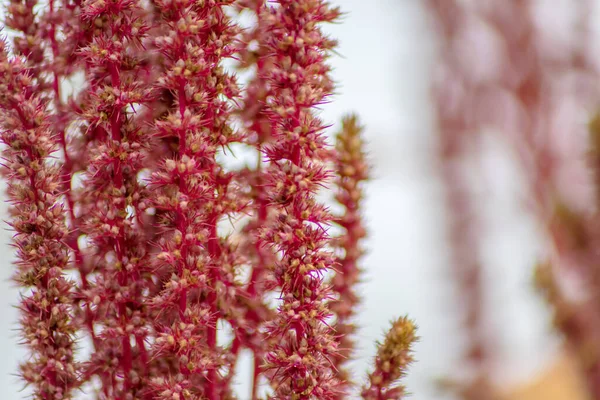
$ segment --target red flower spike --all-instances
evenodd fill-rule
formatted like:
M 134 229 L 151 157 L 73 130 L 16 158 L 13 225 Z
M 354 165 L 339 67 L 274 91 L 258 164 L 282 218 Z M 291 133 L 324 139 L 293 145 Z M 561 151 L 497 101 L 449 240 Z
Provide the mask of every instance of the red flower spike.
M 270 122 L 274 141 L 266 147 L 264 152 L 270 162 L 269 168 L 265 171 L 269 199 L 277 218 L 262 230 L 261 239 L 281 254 L 274 271 L 281 293 L 282 302 L 278 313 L 269 328 L 272 336 L 279 338 L 271 347 L 266 357 L 265 369 L 274 372 L 272 384 L 276 398 L 321 399 L 333 398 L 338 388 L 329 356 L 336 354 L 336 345 L 331 328 L 325 323 L 330 314 L 326 307 L 330 292 L 324 291 L 323 273 L 334 266 L 334 257 L 324 248 L 330 238 L 321 226 L 330 220 L 328 213 L 314 198 L 316 189 L 324 185 L 331 172 L 325 168 L 327 152 L 323 135 L 324 126 L 316 116 L 314 108 L 323 102 L 333 89 L 325 61 L 333 43 L 327 40 L 318 28 L 317 22 L 332 22 L 339 13 L 321 1 L 277 1 L 279 7 L 264 8 L 265 29 L 269 33 L 265 44 L 272 67 L 263 73 L 270 88 L 266 100 L 266 114 Z
M 88 364 L 89 374 L 98 373 L 102 382 L 104 397 L 130 399 L 143 397 L 147 390 L 145 384 L 148 356 L 145 342 L 150 334 L 147 327 L 149 312 L 143 294 L 150 286 L 148 262 L 150 248 L 142 224 L 143 206 L 146 195 L 137 175 L 144 167 L 148 146 L 144 128 L 140 127 L 136 114 L 131 112 L 131 106 L 147 104 L 151 99 L 148 84 L 140 67 L 144 57 L 138 48 L 147 28 L 143 19 L 143 6 L 137 1 L 117 1 L 89 0 L 82 3 L 81 24 L 93 23 L 97 26 L 87 44 L 78 54 L 85 60 L 86 73 L 89 78 L 89 87 L 85 88 L 79 121 L 87 130 L 88 142 L 88 163 L 84 176 L 84 182 L 79 198 L 92 200 L 80 225 L 81 232 L 86 235 L 91 247 L 86 255 L 97 272 L 90 283 L 90 287 L 82 293 L 84 304 L 93 310 L 93 325 L 100 343 Z M 95 304 L 95 299 L 103 299 L 99 304 Z
M 340 399 L 349 394 L 353 386 L 349 374 L 345 366 L 346 362 L 352 358 L 355 343 L 352 336 L 356 333 L 357 327 L 354 322 L 356 306 L 360 303 L 356 288 L 362 271 L 359 264 L 365 251 L 361 248 L 362 241 L 366 235 L 366 231 L 360 211 L 364 195 L 362 185 L 368 178 L 368 169 L 362 134 L 363 129 L 359 124 L 356 115 L 343 118 L 341 131 L 336 135 L 336 150 L 333 154 L 336 173 L 336 200 L 344 209 L 343 213 L 335 219 L 336 224 L 343 228 L 343 232 L 335 241 L 335 245 L 340 254 L 338 260 L 339 265 L 332 280 L 332 288 L 336 295 L 330 306 L 332 312 L 337 317 L 334 327 L 338 344 L 338 353 L 334 356 L 334 361 L 338 378 L 345 386 L 341 391 Z
M 49 162 L 58 145 L 56 135 L 52 133 L 49 105 L 36 91 L 26 65 L 19 57 L 8 61 L 5 42 L 0 42 L 0 131 L 0 140 L 6 147 L 3 151 L 3 174 L 9 178 L 8 199 L 12 204 L 10 225 L 15 232 L 13 243 L 17 250 L 17 269 L 14 279 L 21 287 L 28 289 L 23 296 L 19 309 L 23 344 L 28 347 L 32 358 L 20 365 L 22 379 L 33 387 L 33 394 L 36 399 L 53 400 L 71 399 L 79 387 L 80 364 L 75 361 L 75 340 L 78 327 L 73 317 L 72 284 L 64 275 L 69 263 L 69 250 L 65 242 L 67 235 L 64 210 L 60 202 L 60 169 Z
M 179 360 L 178 372 L 185 382 L 166 380 L 154 389 L 177 393 L 180 388 L 194 395 L 213 400 L 224 398 L 230 390 L 218 370 L 224 367 L 233 370 L 233 366 L 223 350 L 216 345 L 217 321 L 222 318 L 236 324 L 236 308 L 229 306 L 234 303 L 238 285 L 234 280 L 240 259 L 228 241 L 219 237 L 216 223 L 223 218 L 243 210 L 246 201 L 240 196 L 232 175 L 225 172 L 215 159 L 220 148 L 240 140 L 229 124 L 230 103 L 240 95 L 233 77 L 223 71 L 221 62 L 232 55 L 235 49 L 232 41 L 238 30 L 224 13 L 224 8 L 229 2 L 158 1 L 157 6 L 162 14 L 161 23 L 168 35 L 157 38 L 153 43 L 164 56 L 164 74 L 158 77 L 156 89 L 173 93 L 175 103 L 164 119 L 154 124 L 155 138 L 172 138 L 176 144 L 175 157 L 164 159 L 151 177 L 151 186 L 157 190 L 153 205 L 166 213 L 158 224 L 165 232 L 158 263 L 169 271 L 171 278 L 152 305 L 158 309 L 177 309 L 162 330 L 161 337 L 177 337 L 177 327 L 198 320 L 206 320 L 189 333 L 187 340 L 195 343 L 180 350 L 157 345 L 154 350 Z M 194 302 L 201 302 L 203 308 L 194 307 Z M 177 382 L 177 388 L 164 385 Z

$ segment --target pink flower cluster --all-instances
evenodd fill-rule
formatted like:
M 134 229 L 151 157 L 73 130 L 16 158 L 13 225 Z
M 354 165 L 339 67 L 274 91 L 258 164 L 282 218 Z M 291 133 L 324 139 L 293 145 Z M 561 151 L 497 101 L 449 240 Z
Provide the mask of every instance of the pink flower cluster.
M 34 399 L 71 400 L 81 392 L 98 399 L 132 400 L 137 399 L 234 399 L 232 384 L 241 350 L 249 350 L 255 359 L 250 399 L 342 399 L 357 389 L 344 365 L 352 354 L 357 285 L 365 231 L 360 214 L 363 182 L 368 178 L 361 127 L 354 116 L 345 119 L 335 147 L 330 147 L 316 107 L 328 101 L 334 89 L 327 60 L 336 43 L 321 32 L 321 24 L 335 21 L 341 12 L 323 0 L 279 0 L 269 4 L 260 0 L 53 0 L 42 8 L 33 0 L 11 0 L 4 23 L 14 36 L 13 44 L 0 43 L 0 132 L 17 257 L 15 279 L 24 292 L 21 304 L 21 337 L 32 357 L 21 366 L 21 378 L 32 387 Z M 398 381 L 412 359 L 410 345 L 416 340 L 414 324 L 403 317 L 396 321 L 381 348 L 362 395 L 367 399 L 400 399 L 405 391 Z M 234 169 L 224 161 L 238 147 L 257 155 L 257 164 Z M 344 212 L 335 216 L 316 196 L 323 189 L 333 190 Z M 236 13 L 253 14 L 256 24 L 243 30 L 237 23 Z M 65 92 L 65 82 L 83 76 L 83 86 L 71 94 Z M 253 72 L 246 86 L 239 83 L 234 70 Z M 82 352 L 82 338 L 89 338 L 90 354 Z M 331 225 L 338 225 L 341 236 L 330 236 Z

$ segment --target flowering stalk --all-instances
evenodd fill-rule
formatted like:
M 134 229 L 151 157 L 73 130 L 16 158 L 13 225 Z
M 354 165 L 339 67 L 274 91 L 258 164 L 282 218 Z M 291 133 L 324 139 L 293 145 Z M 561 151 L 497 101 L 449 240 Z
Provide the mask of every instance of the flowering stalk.
M 338 343 L 338 352 L 333 358 L 338 379 L 344 388 L 341 392 L 347 395 L 351 385 L 349 373 L 344 365 L 351 358 L 355 345 L 353 336 L 358 329 L 353 320 L 359 300 L 356 288 L 360 278 L 361 270 L 359 263 L 364 251 L 361 247 L 361 241 L 367 235 L 361 216 L 360 211 L 364 195 L 361 184 L 368 179 L 368 169 L 362 136 L 363 129 L 360 125 L 356 116 L 352 115 L 342 119 L 342 127 L 336 138 L 335 164 L 336 176 L 335 185 L 337 189 L 336 199 L 344 209 L 343 214 L 334 221 L 344 230 L 336 240 L 336 246 L 340 250 L 339 263 L 332 281 L 332 288 L 337 298 L 331 302 L 330 309 L 337 318 L 334 327 Z
M 80 10 L 81 0 L 62 0 L 57 2 L 51 0 L 47 11 L 43 16 L 42 22 L 46 23 L 45 27 L 38 30 L 45 33 L 47 37 L 47 45 L 51 50 L 51 55 L 46 62 L 50 64 L 42 69 L 50 72 L 48 87 L 52 89 L 50 96 L 53 100 L 53 105 L 55 110 L 53 127 L 59 139 L 60 149 L 63 159 L 61 170 L 62 191 L 64 195 L 64 205 L 67 216 L 67 225 L 69 229 L 69 235 L 66 240 L 72 252 L 72 267 L 78 271 L 81 282 L 80 288 L 84 291 L 89 289 L 87 277 L 88 272 L 84 263 L 84 255 L 78 240 L 80 233 L 79 227 L 81 220 L 81 213 L 77 214 L 76 209 L 83 207 L 84 199 L 77 199 L 76 193 L 71 190 L 75 173 L 85 168 L 87 153 L 81 149 L 85 144 L 83 135 L 74 135 L 78 131 L 73 128 L 76 124 L 77 116 L 69 102 L 63 100 L 64 90 L 62 82 L 67 78 L 77 69 L 81 70 L 82 66 L 77 61 L 76 51 L 83 45 L 88 38 L 83 27 L 79 24 L 77 14 Z M 88 334 L 91 338 L 95 350 L 97 346 L 97 340 L 93 326 L 93 315 L 89 303 L 76 308 L 75 316 L 80 319 Z
M 141 222 L 144 211 L 145 192 L 138 179 L 138 174 L 143 167 L 147 144 L 144 127 L 136 120 L 135 108 L 150 101 L 146 78 L 148 74 L 143 66 L 139 46 L 148 28 L 143 19 L 143 6 L 135 1 L 106 2 L 102 0 L 89 0 L 83 3 L 80 24 L 91 27 L 93 33 L 88 44 L 79 51 L 84 60 L 89 84 L 83 96 L 79 119 L 86 132 L 88 143 L 87 149 L 89 161 L 85 172 L 81 198 L 91 202 L 80 228 L 90 244 L 90 262 L 95 274 L 88 290 L 83 290 L 84 305 L 94 309 L 94 329 L 103 346 L 92 355 L 86 377 L 96 374 L 101 378 L 105 398 L 138 399 L 146 390 L 144 380 L 148 357 L 145 341 L 148 336 L 147 305 L 143 294 L 147 287 L 149 276 L 148 245 Z
M 375 358 L 375 367 L 373 372 L 368 375 L 368 383 L 365 385 L 361 394 L 363 399 L 368 400 L 397 400 L 405 398 L 405 387 L 397 382 L 399 379 L 405 376 L 407 367 L 414 361 L 412 353 L 412 346 L 419 339 L 416 333 L 416 326 L 412 321 L 405 317 L 401 317 L 393 322 L 390 330 L 386 335 L 384 342 L 378 344 L 377 356 Z
M 244 30 L 240 39 L 238 55 L 239 61 L 238 70 L 245 72 L 254 68 L 256 72 L 246 87 L 243 104 L 239 111 L 239 116 L 246 126 L 247 142 L 255 148 L 257 156 L 256 166 L 246 168 L 241 175 L 251 189 L 250 196 L 253 200 L 250 206 L 252 210 L 251 218 L 241 231 L 240 250 L 248 255 L 251 267 L 250 278 L 244 294 L 240 299 L 246 306 L 246 311 L 243 337 L 235 338 L 253 352 L 253 364 L 251 396 L 253 400 L 258 399 L 259 379 L 262 374 L 263 361 L 270 339 L 264 334 L 266 324 L 273 319 L 273 309 L 269 307 L 267 297 L 276 285 L 268 267 L 275 264 L 276 256 L 274 252 L 262 245 L 259 239 L 260 231 L 271 223 L 275 215 L 268 198 L 267 175 L 265 171 L 264 148 L 272 140 L 271 124 L 266 111 L 266 101 L 269 91 L 269 84 L 265 74 L 273 64 L 267 47 L 268 33 L 266 5 L 264 0 L 245 0 L 237 2 L 238 12 L 251 12 L 257 19 L 256 25 L 250 29 Z
M 330 240 L 325 226 L 332 218 L 324 206 L 316 201 L 315 193 L 332 174 L 325 166 L 327 154 L 322 122 L 316 117 L 313 108 L 325 101 L 332 91 L 333 85 L 328 76 L 329 67 L 323 62 L 335 43 L 323 36 L 316 23 L 334 21 L 340 12 L 321 1 L 303 1 L 280 0 L 277 7 L 268 9 L 268 48 L 273 57 L 273 67 L 265 74 L 272 90 L 267 99 L 267 108 L 274 140 L 264 151 L 271 165 L 267 169 L 269 197 L 276 214 L 276 221 L 262 231 L 261 239 L 275 249 L 281 256 L 275 267 L 274 275 L 281 290 L 281 301 L 279 311 L 270 327 L 271 335 L 279 340 L 270 348 L 266 358 L 266 369 L 274 372 L 271 383 L 275 391 L 276 398 L 327 399 L 335 397 L 337 386 L 330 357 L 337 352 L 332 330 L 326 323 L 331 314 L 326 306 L 331 294 L 324 282 L 323 274 L 332 268 L 335 261 L 332 254 L 324 248 Z
M 79 385 L 80 366 L 74 361 L 76 325 L 73 318 L 72 290 L 73 284 L 64 275 L 69 261 L 69 250 L 65 243 L 67 233 L 63 206 L 60 202 L 60 169 L 50 162 L 50 158 L 57 147 L 57 139 L 50 124 L 49 104 L 37 94 L 35 83 L 29 75 L 27 65 L 19 58 L 8 60 L 4 41 L 0 43 L 0 139 L 8 147 L 3 151 L 4 167 L 3 173 L 9 178 L 8 196 L 12 204 L 12 216 L 11 225 L 15 232 L 14 245 L 17 249 L 17 272 L 14 278 L 20 287 L 27 288 L 20 305 L 22 340 L 30 351 L 31 359 L 21 364 L 21 375 L 26 382 L 32 385 L 34 398 L 44 400 L 71 399 Z
M 155 348 L 156 354 L 170 354 L 178 358 L 178 373 L 165 379 L 156 379 L 153 385 L 163 399 L 176 395 L 186 399 L 198 396 L 209 399 L 227 398 L 229 389 L 222 381 L 218 371 L 224 366 L 233 369 L 223 350 L 217 346 L 217 324 L 220 318 L 228 319 L 236 327 L 237 311 L 234 307 L 237 283 L 233 280 L 240 261 L 233 247 L 218 235 L 217 222 L 244 209 L 243 196 L 238 192 L 234 174 L 226 172 L 216 160 L 218 150 L 240 140 L 240 136 L 229 126 L 230 102 L 238 97 L 239 90 L 234 77 L 223 70 L 222 61 L 232 55 L 235 49 L 232 43 L 236 28 L 222 10 L 231 1 L 191 2 L 183 1 L 157 1 L 168 34 L 155 38 L 154 44 L 165 57 L 165 75 L 159 78 L 157 88 L 174 94 L 175 104 L 166 118 L 155 123 L 155 138 L 175 138 L 177 151 L 175 158 L 166 157 L 152 177 L 151 183 L 160 195 L 153 199 L 153 206 L 166 213 L 158 223 L 166 232 L 159 242 L 162 252 L 158 257 L 158 267 L 167 267 L 171 276 L 164 289 L 153 301 L 153 307 L 162 310 L 176 309 L 177 312 L 169 323 L 157 327 L 158 337 Z
M 53 119 L 52 128 L 59 140 L 59 151 L 63 156 L 61 179 L 64 187 L 60 189 L 64 194 L 66 202 L 65 209 L 68 213 L 69 238 L 65 239 L 74 252 L 75 267 L 81 271 L 83 262 L 77 239 L 79 235 L 77 227 L 77 219 L 74 214 L 75 204 L 74 196 L 71 191 L 72 171 L 83 163 L 78 157 L 83 156 L 84 152 L 80 151 L 75 154 L 68 148 L 67 127 L 73 120 L 73 116 L 66 108 L 62 100 L 61 81 L 70 75 L 77 66 L 75 51 L 85 37 L 75 15 L 81 5 L 79 0 L 49 1 L 48 7 L 34 13 L 37 2 L 29 0 L 10 0 L 4 22 L 6 27 L 10 29 L 15 36 L 13 40 L 15 53 L 25 56 L 24 60 L 27 64 L 30 76 L 34 78 L 35 90 L 38 94 L 45 94 L 52 100 L 48 106 L 54 111 L 48 116 Z

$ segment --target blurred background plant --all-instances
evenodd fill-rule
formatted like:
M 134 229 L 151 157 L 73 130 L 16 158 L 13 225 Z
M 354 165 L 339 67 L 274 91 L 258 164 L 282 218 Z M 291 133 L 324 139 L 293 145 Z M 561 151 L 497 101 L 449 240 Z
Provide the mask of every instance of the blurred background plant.
M 570 365 L 583 377 L 587 391 L 594 398 L 600 398 L 600 363 L 598 347 L 599 330 L 597 236 L 596 220 L 598 200 L 597 124 L 592 113 L 598 105 L 597 65 L 593 56 L 593 10 L 596 2 L 588 1 L 567 4 L 519 0 L 504 2 L 482 2 L 431 0 L 427 5 L 439 38 L 441 62 L 435 74 L 434 95 L 439 127 L 439 148 L 441 177 L 446 188 L 450 226 L 449 239 L 452 253 L 456 255 L 451 262 L 465 313 L 464 330 L 467 341 L 463 362 L 472 368 L 471 376 L 453 386 L 466 399 L 497 399 L 503 388 L 495 389 L 490 365 L 497 350 L 493 338 L 482 333 L 486 327 L 483 294 L 488 284 L 482 280 L 481 236 L 487 232 L 480 215 L 494 211 L 487 206 L 478 206 L 473 181 L 478 173 L 474 166 L 484 164 L 485 145 L 505 145 L 515 162 L 523 182 L 518 204 L 536 221 L 545 245 L 535 269 L 535 285 L 547 301 L 553 315 L 553 324 L 564 341 L 565 351 L 573 355 L 576 362 Z M 548 24 L 556 12 L 568 13 L 569 19 L 562 24 Z M 586 135 L 585 117 L 591 122 Z M 467 166 L 472 159 L 478 164 Z

